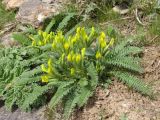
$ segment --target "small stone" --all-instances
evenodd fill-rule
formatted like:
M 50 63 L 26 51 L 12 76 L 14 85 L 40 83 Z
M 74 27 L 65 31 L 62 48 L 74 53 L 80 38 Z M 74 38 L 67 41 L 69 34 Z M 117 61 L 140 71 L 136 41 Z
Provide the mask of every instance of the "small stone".
M 25 2 L 27 0 L 3 0 L 3 2 L 2 3 L 6 5 L 6 9 L 10 9 L 8 10 L 18 8 L 22 5 L 21 4 Z
M 119 4 L 114 7 L 113 6 L 113 11 L 118 13 L 121 14 L 127 14 L 129 11 L 129 5 L 132 3 L 128 2 L 130 3 L 126 2 L 123 2 Z
M 56 0 L 43 0 L 41 1 L 49 4 L 55 1 Z
M 113 11 L 120 14 L 127 14 L 129 11 L 129 9 L 122 9 L 118 6 L 114 6 L 116 7 L 113 7 Z

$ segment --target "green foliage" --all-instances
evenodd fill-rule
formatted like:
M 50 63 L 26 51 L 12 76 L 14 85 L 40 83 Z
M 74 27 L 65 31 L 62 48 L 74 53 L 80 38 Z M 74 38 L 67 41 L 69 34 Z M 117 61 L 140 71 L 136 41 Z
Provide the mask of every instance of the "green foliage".
M 34 87 L 31 93 L 30 93 L 26 95 L 23 103 L 21 107 L 22 109 L 26 110 L 30 109 L 30 105 L 32 105 L 36 102 L 38 101 L 36 101 L 37 99 L 38 98 L 48 91 L 49 89 L 49 87 L 47 86 L 39 86 L 38 85 L 34 86 Z
M 65 28 L 63 27 L 65 27 L 69 24 L 68 23 L 71 19 L 71 18 L 75 16 L 75 13 L 68 13 L 68 14 L 60 23 L 57 29 L 57 30 L 61 30 Z
M 40 81 L 40 77 L 36 76 L 39 75 L 42 73 L 40 67 L 35 67 L 38 66 L 44 62 L 45 55 L 48 55 L 41 49 L 27 47 L 23 47 L 19 48 L 15 47 L 13 48 L 4 48 L 0 49 L 0 58 L 1 56 L 0 63 L 0 70 L 1 68 L 0 77 L 0 95 L 5 102 L 5 104 L 10 111 L 14 105 L 18 105 L 20 107 L 22 104 L 24 100 L 26 95 L 30 93 L 31 91 L 35 89 L 35 86 L 34 81 L 35 83 L 39 81 Z
M 55 23 L 55 19 L 52 19 L 48 25 L 47 26 L 45 30 L 45 32 L 49 33 L 54 25 Z
M 143 51 L 139 48 L 131 45 L 131 41 L 124 41 L 114 46 L 114 36 L 111 36 L 111 29 L 107 29 L 108 37 L 104 32 L 98 33 L 94 28 L 88 29 L 78 27 L 74 35 L 71 34 L 63 35 L 62 31 L 58 31 L 54 32 L 51 30 L 53 25 L 56 23 L 52 20 L 45 32 L 39 30 L 36 34 L 28 35 L 32 42 L 28 44 L 27 39 L 19 35 L 22 39 L 26 39 L 26 42 L 21 42 L 24 46 L 19 48 L 0 49 L 0 70 L 0 96 L 5 102 L 6 107 L 11 110 L 15 104 L 20 108 L 27 111 L 45 104 L 49 101 L 48 105 L 50 109 L 55 109 L 59 103 L 63 103 L 63 119 L 69 119 L 70 115 L 74 110 L 77 106 L 79 108 L 84 106 L 87 102 L 89 98 L 93 95 L 97 86 L 102 83 L 109 83 L 109 79 L 113 77 L 116 78 L 137 91 L 145 95 L 151 96 L 152 94 L 151 88 L 134 76 L 134 74 L 143 72 L 139 64 L 140 59 L 137 54 Z M 66 26 L 69 20 L 74 14 L 64 18 L 62 25 L 62 23 L 56 28 L 62 29 Z M 18 38 L 20 42 L 21 38 L 15 37 Z

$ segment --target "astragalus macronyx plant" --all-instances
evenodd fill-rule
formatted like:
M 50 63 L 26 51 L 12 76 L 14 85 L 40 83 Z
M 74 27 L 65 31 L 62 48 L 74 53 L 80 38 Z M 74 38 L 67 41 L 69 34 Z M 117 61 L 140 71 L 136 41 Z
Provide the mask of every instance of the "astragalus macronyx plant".
M 30 43 L 25 45 L 21 47 L 7 48 L 0 49 L 0 99 L 5 100 L 5 106 L 11 110 L 12 110 L 13 106 L 17 106 L 24 110 L 29 110 L 33 108 L 41 106 L 45 104 L 49 101 L 48 105 L 50 109 L 56 108 L 57 104 L 63 103 L 64 107 L 64 114 L 63 118 L 67 120 L 75 107 L 81 107 L 85 105 L 90 97 L 93 95 L 97 86 L 107 82 L 113 77 L 116 79 L 120 80 L 129 86 L 145 95 L 152 96 L 152 92 L 150 88 L 140 80 L 132 75 L 143 72 L 139 64 L 140 59 L 137 54 L 142 51 L 140 48 L 132 46 L 130 41 L 123 41 L 119 44 L 114 42 L 114 38 L 111 38 L 110 35 L 107 35 L 103 32 L 99 33 L 98 34 L 94 28 L 89 29 L 82 28 L 78 27 L 75 34 L 67 37 L 60 31 L 56 33 L 39 31 L 37 35 L 30 35 L 30 39 L 32 39 L 32 46 Z
M 41 67 L 43 74 L 41 77 L 42 83 L 47 86 L 54 88 L 54 93 L 48 105 L 51 109 L 56 107 L 62 100 L 64 104 L 64 118 L 68 119 L 71 113 L 75 107 L 81 107 L 86 104 L 88 99 L 93 95 L 98 84 L 102 82 L 106 83 L 111 77 L 117 78 L 129 86 L 142 93 L 143 94 L 151 96 L 152 94 L 151 89 L 139 79 L 130 74 L 131 72 L 136 73 L 140 73 L 143 71 L 139 65 L 139 57 L 134 57 L 132 56 L 142 51 L 137 47 L 131 46 L 128 41 L 124 41 L 118 45 L 114 46 L 114 38 L 111 38 L 103 32 L 101 32 L 98 36 L 94 28 L 91 29 L 90 33 L 86 32 L 85 28 L 78 27 L 75 35 L 66 38 L 60 30 L 56 35 L 52 32 L 48 34 L 45 32 L 39 31 L 39 39 L 37 40 L 33 39 L 32 45 L 36 47 L 46 46 L 50 46 L 50 53 L 48 57 L 46 64 L 42 64 Z

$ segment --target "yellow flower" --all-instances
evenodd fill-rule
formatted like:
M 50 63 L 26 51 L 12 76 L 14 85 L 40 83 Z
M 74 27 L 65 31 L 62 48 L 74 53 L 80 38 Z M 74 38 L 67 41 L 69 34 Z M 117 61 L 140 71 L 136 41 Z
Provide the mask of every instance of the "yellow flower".
M 42 63 L 41 68 L 43 72 L 48 72 L 47 67 L 46 69 L 44 63 L 43 65 Z
M 82 28 L 78 27 L 77 26 L 76 33 L 80 33 L 81 29 Z
M 48 61 L 48 70 L 43 63 L 41 66 L 42 71 L 48 73 L 48 74 L 52 74 L 53 72 L 52 60 L 50 58 Z
M 86 48 L 82 48 L 81 52 L 82 58 L 84 58 L 86 50 Z
M 67 57 L 67 59 L 70 63 L 72 61 L 72 57 L 70 53 L 69 53 Z
M 42 82 L 44 83 L 48 83 L 49 81 L 48 76 L 44 75 L 45 76 L 41 76 Z
M 64 45 L 64 49 L 67 50 L 69 49 L 69 43 L 67 41 Z
M 101 32 L 100 37 L 103 39 L 107 38 L 106 37 L 105 33 L 103 32 Z
M 73 44 L 77 41 L 77 37 L 75 35 L 71 40 L 72 45 Z
M 52 44 L 52 48 L 56 49 L 56 43 L 54 41 Z
M 73 68 L 70 69 L 70 74 L 73 75 L 75 74 L 75 69 Z
M 96 54 L 96 59 L 100 59 L 102 56 L 100 52 L 98 50 Z
M 101 48 L 105 48 L 106 46 L 106 41 L 104 40 L 100 42 L 100 44 Z
M 39 46 L 42 46 L 43 44 L 42 40 L 41 42 L 40 40 L 38 43 Z
M 62 42 L 64 38 L 62 31 L 58 31 L 58 32 L 55 39 L 56 39 L 57 42 Z
M 76 56 L 76 61 L 78 64 L 81 60 L 81 55 L 79 54 L 77 55 Z
M 48 34 L 44 39 L 44 44 L 50 43 L 49 42 L 50 38 L 50 34 Z

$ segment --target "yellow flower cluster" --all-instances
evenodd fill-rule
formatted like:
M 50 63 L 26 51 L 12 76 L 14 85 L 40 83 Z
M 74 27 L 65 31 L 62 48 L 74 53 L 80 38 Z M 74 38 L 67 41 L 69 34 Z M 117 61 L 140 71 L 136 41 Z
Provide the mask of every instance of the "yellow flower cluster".
M 96 53 L 96 59 L 100 59 L 105 53 L 107 53 L 109 47 L 112 47 L 114 43 L 114 38 L 112 38 L 109 42 L 106 38 L 106 34 L 103 32 L 102 31 L 98 39 L 98 45 L 99 47 L 97 52 Z
M 107 44 L 106 45 L 107 40 L 106 42 L 106 36 L 104 32 L 101 32 L 99 39 L 99 44 L 101 48 L 105 48 Z
M 66 39 L 60 30 L 56 35 L 52 32 L 48 34 L 45 32 L 39 31 L 39 35 L 41 39 L 38 42 L 35 40 L 34 39 L 32 45 L 40 46 L 48 44 L 51 44 L 53 52 L 56 54 L 56 61 L 54 62 L 58 61 L 57 63 L 61 66 L 65 66 L 70 73 L 71 76 L 76 75 L 77 70 L 83 67 L 85 60 L 89 59 L 88 58 L 86 55 L 86 50 L 89 48 L 93 49 L 96 48 L 95 51 L 96 52 L 94 57 L 98 60 L 102 58 L 103 57 L 105 52 L 108 51 L 108 48 L 113 45 L 114 41 L 114 39 L 111 39 L 110 41 L 106 39 L 106 36 L 104 32 L 101 32 L 99 37 L 98 38 L 97 46 L 98 47 L 92 47 L 91 43 L 95 43 L 97 42 L 93 40 L 97 40 L 95 37 L 94 39 L 95 34 L 95 30 L 93 26 L 89 35 L 84 28 L 78 27 L 76 31 L 76 34 L 72 36 L 70 36 Z M 52 76 L 56 74 L 56 68 L 54 68 L 54 64 L 50 58 L 48 61 L 47 69 L 44 64 L 41 67 L 42 71 L 47 74 L 42 76 L 42 82 L 47 82 L 51 75 Z
M 72 50 L 67 56 L 67 61 L 70 62 L 74 62 L 72 63 L 76 62 L 77 64 L 81 62 L 82 58 L 83 60 L 85 55 L 85 49 L 87 48 L 82 48 L 81 50 L 81 54 L 79 53 L 74 53 Z
M 54 32 L 50 32 L 49 34 L 46 32 L 44 32 L 40 30 L 38 32 L 38 36 L 34 37 L 36 36 L 29 36 L 32 41 L 32 46 L 43 46 L 49 43 L 53 40 L 55 35 L 54 36 Z

